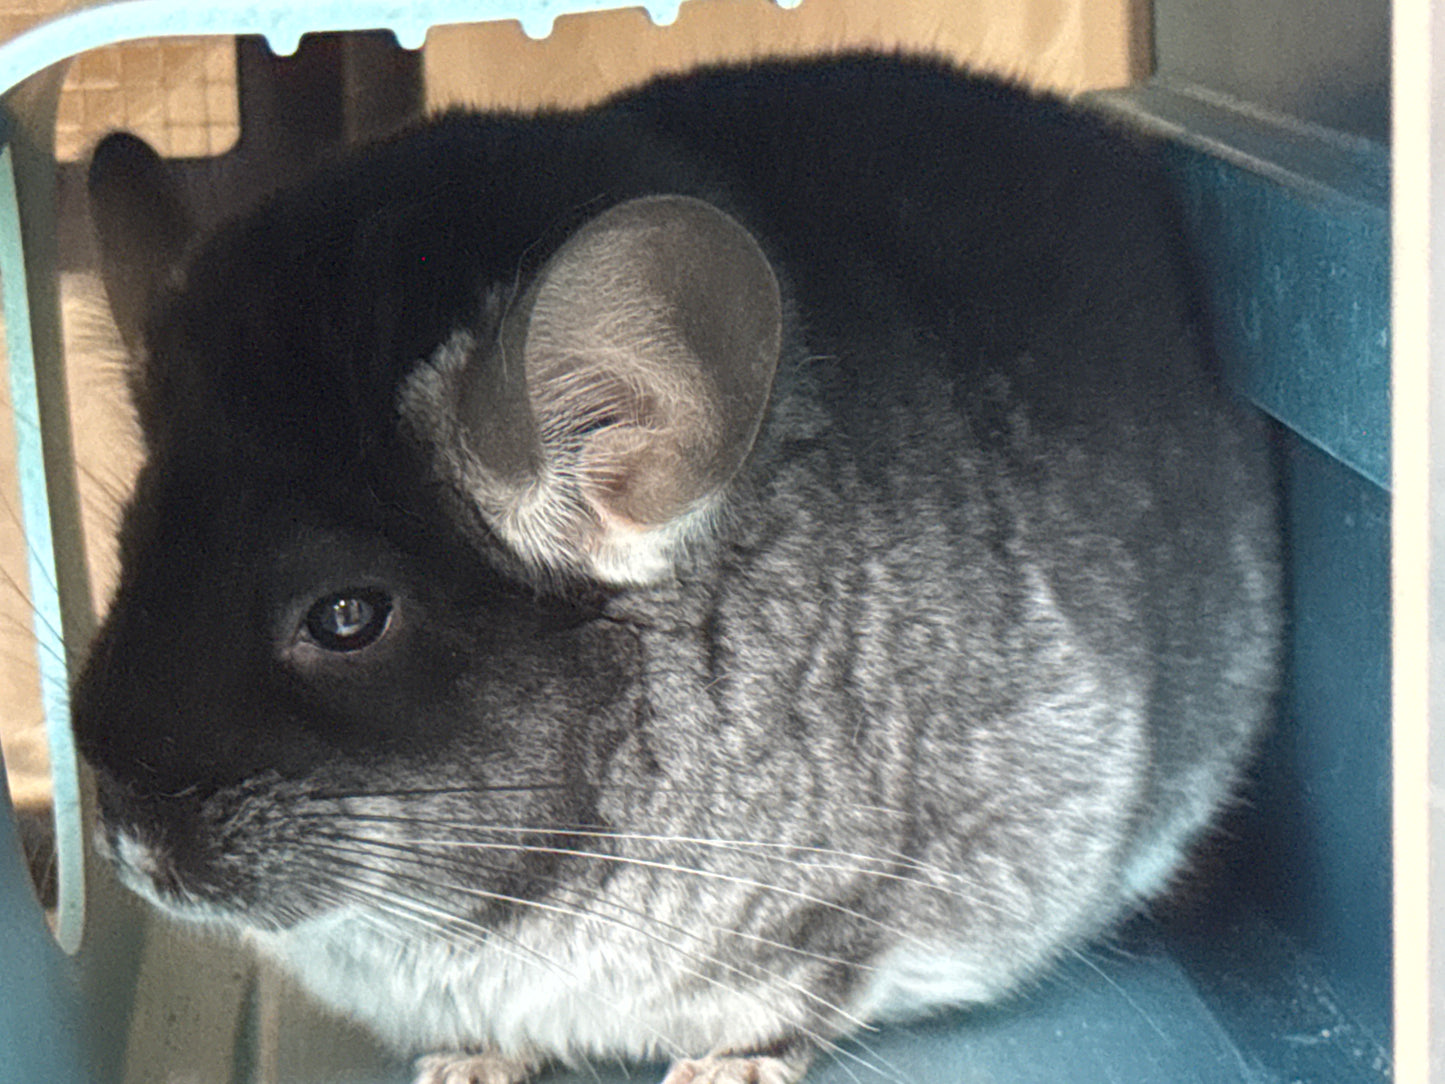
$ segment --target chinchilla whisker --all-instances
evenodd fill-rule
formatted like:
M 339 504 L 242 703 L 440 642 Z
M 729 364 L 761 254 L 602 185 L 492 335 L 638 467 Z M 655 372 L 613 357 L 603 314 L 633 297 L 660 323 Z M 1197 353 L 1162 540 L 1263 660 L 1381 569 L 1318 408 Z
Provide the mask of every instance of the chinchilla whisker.
M 31 639 L 31 628 L 21 620 L 12 618 L 0 628 L 8 627 L 9 631 L 24 637 L 30 643 L 26 646 L 42 649 L 49 658 L 65 667 L 71 664 L 67 654 L 55 648 L 48 638 L 35 637 Z M 0 654 L 4 659 L 27 672 L 40 673 L 40 663 L 34 651 L 6 651 Z M 63 674 L 49 679 L 60 687 L 68 685 L 68 678 Z
M 844 1009 L 769 969 L 759 967 L 752 973 L 706 952 L 693 952 L 648 930 L 584 907 L 549 906 L 511 896 L 463 886 L 454 886 L 469 895 L 561 912 L 582 920 L 595 919 L 635 932 L 662 946 L 700 963 L 716 966 L 752 982 L 761 980 L 779 983 L 840 1017 L 849 1025 L 863 1031 L 877 1031 L 876 1027 L 849 1013 Z M 797 1022 L 798 1031 L 828 1054 L 853 1078 L 858 1079 L 840 1059 L 849 1058 L 881 1077 L 903 1084 L 908 1083 L 890 1063 L 855 1035 L 849 1040 L 883 1064 L 881 1068 Z M 321 845 L 330 850 L 328 860 L 367 870 L 362 863 L 337 857 L 338 851 L 370 857 L 366 847 L 381 841 L 342 837 L 364 844 L 357 847 L 338 847 L 333 840 Z M 740 986 L 730 985 L 712 976 L 684 967 L 681 971 L 726 991 L 763 1002 L 761 995 Z M 592 903 L 605 902 L 613 909 L 636 915 L 656 925 L 695 939 L 698 935 L 612 901 L 601 901 L 594 899 Z M 421 869 L 456 869 L 455 863 L 428 861 L 401 848 L 409 863 Z M 494 931 L 460 917 L 447 914 L 449 922 L 461 922 L 464 929 L 483 941 Z M 444 928 L 433 923 L 432 927 L 441 936 L 450 936 L 451 924 Z M 418 877 L 405 877 L 409 882 L 427 885 L 433 883 Z M 777 945 L 794 952 L 800 951 L 788 946 Z M 563 888 L 554 877 L 548 879 Z M 844 963 L 823 957 L 830 962 Z
M 896 862 L 905 864 L 918 871 L 946 880 L 969 885 L 968 879 L 957 871 L 929 863 L 923 862 L 901 851 L 884 849 L 873 860 L 881 862 Z M 971 902 L 984 902 L 970 897 L 959 897 Z
M 595 919 L 631 929 L 666 947 L 705 963 L 722 967 L 752 981 L 764 977 L 780 982 L 843 1017 L 853 1025 L 868 1030 L 876 1029 L 815 994 L 764 969 L 763 976 L 751 974 L 708 954 L 689 953 L 675 944 L 645 930 L 626 924 L 594 911 L 578 910 L 572 913 L 579 919 Z M 857 1062 L 876 1074 L 903 1084 L 908 1084 L 895 1068 L 855 1036 L 850 1040 L 883 1063 L 882 1069 L 800 1024 L 796 1024 L 798 1031 L 832 1057 L 856 1080 L 856 1076 L 839 1059 L 846 1057 Z M 463 929 L 484 941 L 493 932 L 457 916 L 447 915 L 449 922 L 446 928 L 434 922 L 428 926 L 443 936 L 450 936 L 455 921 L 462 921 Z M 685 973 L 730 992 L 761 1001 L 761 996 L 751 991 L 725 983 L 716 978 L 689 968 L 681 968 Z M 463 888 L 469 894 L 520 904 L 536 906 L 535 902 L 480 890 Z M 366 869 L 361 863 L 337 858 L 333 855 L 330 860 L 343 862 L 349 866 Z M 406 878 L 411 881 L 429 885 L 420 878 Z M 346 848 L 348 852 L 357 853 L 354 849 Z
M 454 886 L 469 895 L 550 912 L 581 920 L 599 920 L 638 933 L 663 947 L 700 962 L 720 967 L 753 981 L 760 978 L 709 954 L 690 952 L 671 941 L 649 931 L 592 910 L 545 903 L 477 888 Z M 834 1042 L 799 1023 L 794 1023 L 800 1033 L 823 1050 L 852 1059 L 880 1075 L 889 1075 L 859 1056 L 843 1049 Z M 774 980 L 819 1003 L 855 1026 L 867 1027 L 864 1022 L 853 1017 L 844 1010 L 800 986 L 770 972 L 765 972 L 765 977 Z M 732 993 L 762 1001 L 761 995 L 684 966 L 682 972 Z M 323 844 L 328 860 L 364 870 L 369 868 L 357 861 L 339 857 L 338 852 L 366 855 L 365 848 L 339 848 Z M 484 937 L 494 935 L 494 931 L 460 919 L 464 926 L 479 931 Z M 449 920 L 457 921 L 458 917 L 427 906 L 427 911 L 436 911 Z M 431 883 L 419 878 L 407 878 L 423 885 Z M 385 897 L 393 907 L 401 902 L 389 897 Z M 445 936 L 451 931 L 449 924 L 447 929 L 436 929 Z M 425 906 L 414 901 L 406 901 L 408 905 Z M 895 1077 L 899 1084 L 907 1084 L 901 1077 Z M 579 977 L 563 970 L 575 980 Z M 369 895 L 377 890 L 364 889 Z
M 731 852 L 758 856 L 799 869 L 840 872 L 928 889 L 974 906 L 987 907 L 1002 915 L 1022 918 L 1027 917 L 1019 912 L 955 887 L 914 876 L 869 868 L 860 862 L 882 863 L 892 861 L 909 865 L 916 873 L 952 882 L 963 888 L 973 887 L 961 875 L 916 861 L 900 854 L 891 859 L 813 847 L 800 847 L 768 842 L 721 841 L 702 838 L 658 836 L 561 829 L 561 835 L 630 841 L 651 841 L 703 846 Z M 784 848 L 809 853 L 847 858 L 854 861 L 848 864 L 806 862 L 786 855 L 765 852 Z M 441 845 L 466 847 L 475 845 L 470 841 L 446 840 L 433 837 L 420 837 L 418 841 Z M 498 826 L 481 829 L 498 833 L 537 834 L 534 830 Z
M 409 943 L 406 930 L 398 920 L 404 917 L 408 925 L 415 926 L 419 924 L 413 916 L 400 916 L 385 908 L 369 908 L 355 913 L 354 917 L 365 924 L 367 928 L 387 940 L 400 949 L 406 949 Z M 357 897 L 353 884 L 337 878 L 334 873 L 330 878 L 334 890 L 323 895 L 327 901 L 338 908 L 357 903 Z M 438 933 L 442 932 L 439 926 L 431 922 L 425 927 Z M 390 922 L 383 920 L 390 917 Z
M 876 1027 L 767 968 L 758 965 L 755 973 L 742 970 L 706 951 L 686 954 L 754 980 L 761 978 L 777 981 L 842 1017 L 853 1027 L 876 1032 Z M 860 971 L 874 971 L 872 966 L 811 952 L 766 938 L 707 924 L 706 929 L 723 936 L 743 938 L 765 944 L 790 954 Z M 640 909 L 628 907 L 614 900 L 593 897 L 590 901 L 583 897 L 582 903 L 604 904 L 611 909 L 638 918 L 661 928 L 699 942 L 703 940 L 700 934 L 660 919 Z M 440 856 L 420 856 L 404 845 L 392 844 L 413 866 L 454 871 L 475 869 L 469 864 L 464 866 Z M 581 893 L 568 887 L 558 877 L 544 877 L 547 882 L 576 898 Z M 649 931 L 622 922 L 613 923 L 653 938 Z M 687 952 L 678 945 L 662 942 L 680 952 Z M 381 841 L 361 840 L 363 844 L 370 846 Z M 497 867 L 483 866 L 488 871 L 499 872 Z M 593 911 L 595 917 L 612 920 Z
M 316 792 L 309 797 L 318 802 L 353 802 L 378 799 L 520 792 L 536 792 L 575 788 L 573 783 L 542 783 L 537 784 L 382 790 L 370 790 L 362 792 Z M 693 839 L 682 837 L 616 833 L 609 830 L 601 833 L 620 838 L 671 840 L 762 848 L 766 847 L 829 854 L 868 861 L 902 862 L 923 870 L 951 876 L 949 871 L 923 863 L 900 852 L 884 852 L 886 858 L 834 849 L 800 845 L 776 841 Z M 418 823 L 449 824 L 478 827 L 470 822 L 453 819 L 411 817 L 407 814 L 361 813 L 345 812 L 346 816 L 355 818 L 388 819 Z M 551 830 L 580 834 L 590 831 L 597 832 L 596 826 L 585 824 L 555 824 Z M 860 805 L 855 808 L 901 817 L 910 816 L 906 811 Z M 645 791 L 649 793 L 666 792 L 671 788 L 618 786 L 606 788 Z M 316 817 L 334 817 L 337 811 L 327 809 L 300 814 Z M 493 826 L 488 829 L 499 831 L 511 826 Z M 686 792 L 691 796 L 699 792 L 695 787 Z
M 894 936 L 925 949 L 932 948 L 911 934 L 864 913 L 816 895 L 740 876 L 673 863 L 571 848 L 547 847 L 526 844 L 465 840 L 428 840 L 430 844 L 482 850 L 523 851 L 540 854 L 596 860 L 685 875 L 775 894 L 834 911 L 876 927 Z
M 6 512 L 6 518 L 20 528 L 27 555 L 32 558 L 37 557 L 40 552 L 30 543 L 29 536 L 24 529 L 24 520 L 5 494 L 0 493 L 0 503 Z M 0 569 L 0 577 L 12 587 L 21 598 L 28 600 L 28 596 L 14 576 L 4 569 Z M 45 571 L 49 568 L 45 560 L 30 561 L 28 567 Z M 53 580 L 49 580 L 49 586 L 54 586 Z
M 16 632 L 28 634 L 31 630 L 29 622 L 18 616 L 9 613 L 0 616 L 0 628 L 7 628 Z M 0 573 L 5 581 L 15 587 L 17 593 L 19 593 L 19 588 L 8 574 Z
M 482 929 L 466 922 L 458 927 L 445 912 L 436 911 L 450 921 L 442 923 L 428 913 L 429 909 L 413 901 L 395 899 L 368 887 L 348 881 L 346 902 L 361 902 L 390 917 L 399 924 L 408 924 L 442 937 L 451 943 L 459 934 L 472 942 L 500 952 L 523 965 L 538 964 L 576 980 L 576 974 L 547 955 L 495 931 Z M 651 1027 L 644 1029 L 652 1034 L 658 1049 L 676 1059 L 684 1056 L 680 1046 L 663 1033 Z M 363 911 L 370 928 L 384 934 L 389 934 L 404 947 L 408 943 L 399 929 L 392 931 Z M 600 1082 L 600 1077 L 585 1054 L 573 1053 L 584 1065 L 592 1077 Z M 587 999 L 601 1006 L 601 998 L 594 994 L 587 994 Z
M 427 840 L 399 842 L 354 835 L 341 835 L 334 833 L 327 833 L 326 839 L 349 841 L 364 847 L 383 847 L 395 853 L 404 860 L 417 864 L 425 863 L 433 868 L 459 872 L 480 868 L 489 872 L 501 872 L 499 867 L 484 864 L 479 866 L 441 855 L 432 855 L 417 851 L 416 846 L 430 846 Z M 754 934 L 750 934 L 705 922 L 704 929 L 720 935 L 750 940 L 798 956 L 837 966 L 842 966 L 865 972 L 877 970 L 874 966 L 806 950 Z M 661 921 L 649 913 L 640 909 L 627 907 L 615 901 L 607 901 L 608 905 L 616 909 L 651 921 L 689 937 L 702 940 L 695 932 Z M 544 876 L 539 878 L 561 889 L 568 888 L 558 876 Z
M 716 966 L 752 981 L 764 980 L 776 982 L 813 1001 L 840 1017 L 849 1025 L 867 1029 L 869 1024 L 829 1001 L 769 969 L 759 967 L 756 973 L 746 971 L 708 952 L 694 952 L 645 928 L 587 908 L 572 907 L 565 904 L 547 904 L 536 901 L 527 901 L 467 886 L 454 886 L 464 893 L 482 898 L 523 903 L 538 909 L 554 911 L 568 917 L 584 919 L 594 918 L 637 933 L 659 945 L 695 961 Z M 660 927 L 700 940 L 697 934 L 663 922 L 638 910 L 632 913 Z M 367 847 L 338 847 L 333 840 L 322 844 L 332 850 L 361 855 L 368 855 Z M 586 902 L 606 902 L 616 910 L 631 911 L 619 904 L 594 899 Z M 428 868 L 428 863 L 413 859 L 412 864 L 421 868 Z M 745 989 L 725 987 L 735 992 L 749 996 Z
M 784 863 L 797 868 L 848 873 L 925 888 L 973 905 L 993 907 L 1000 914 L 1026 917 L 994 903 L 925 877 L 940 879 L 968 888 L 972 886 L 957 873 L 924 863 L 903 854 L 886 852 L 883 857 L 822 847 L 789 844 L 772 841 L 724 840 L 698 837 L 627 833 L 558 825 L 545 832 L 540 829 L 509 825 L 469 825 L 462 821 L 411 817 L 400 815 L 347 813 L 346 819 L 363 822 L 391 822 L 412 825 L 462 827 L 498 834 L 527 835 L 557 835 L 634 842 L 652 842 L 699 846 L 738 853 L 759 854 L 771 861 Z M 783 854 L 769 854 L 778 850 L 846 859 L 850 864 L 811 863 Z M 482 841 L 455 840 L 421 836 L 417 841 L 441 846 L 483 847 Z M 903 864 L 921 877 L 869 868 L 861 863 Z
M 1088 956 L 1085 950 L 1070 945 L 1068 952 L 1071 956 L 1079 960 L 1096 974 L 1119 995 L 1132 1010 L 1163 1040 L 1167 1043 L 1171 1041 L 1169 1037 L 1150 1014 L 1130 995 L 1127 990 L 1112 977 L 1095 961 Z
M 923 864 L 902 855 L 883 857 L 833 848 L 782 842 L 623 832 L 578 825 L 557 824 L 548 828 L 548 834 L 633 842 L 647 842 L 690 845 L 742 852 L 755 851 L 781 851 L 845 859 L 855 863 L 906 864 L 919 871 L 953 876 L 950 872 Z M 540 830 L 532 827 L 508 825 L 478 825 L 459 819 L 420 818 L 400 815 L 345 813 L 346 818 L 359 821 L 388 820 L 400 823 L 446 827 L 460 827 L 496 833 L 537 834 Z M 829 866 L 804 863 L 779 854 L 778 859 L 819 869 L 839 869 L 907 880 L 886 871 L 871 871 L 862 866 Z M 927 882 L 912 880 L 916 884 L 927 886 Z
M 863 972 L 874 972 L 878 970 L 875 965 L 846 960 L 841 958 L 800 948 L 760 935 L 737 930 L 731 930 L 713 925 L 710 929 L 732 937 L 752 941 L 776 950 L 824 963 L 846 967 Z M 871 1025 L 868 1025 L 868 1030 L 878 1030 Z
M 9 587 L 26 605 L 34 620 L 41 622 L 49 636 L 64 643 L 64 636 L 34 604 L 27 590 L 14 575 L 4 568 L 0 568 L 0 582 Z M 44 562 L 32 562 L 32 567 L 44 568 Z M 26 547 L 32 554 L 37 553 L 27 540 Z M 58 660 L 69 663 L 64 657 Z
M 364 790 L 318 790 L 311 796 L 317 801 L 334 801 L 443 796 L 476 795 L 574 790 L 582 787 L 608 792 L 634 792 L 646 795 L 665 793 L 693 796 L 700 793 L 698 785 L 690 782 L 686 787 L 675 787 L 665 783 L 651 783 L 643 784 L 565 780 L 553 782 L 535 782 L 523 784 L 473 784 L 396 788 L 368 788 Z M 913 815 L 907 810 L 871 804 L 850 803 L 851 808 L 903 818 Z
M 562 834 L 589 837 L 613 838 L 624 841 L 669 843 L 705 847 L 738 853 L 755 854 L 761 852 L 771 861 L 782 862 L 798 868 L 853 873 L 883 880 L 890 880 L 944 892 L 962 899 L 960 894 L 928 880 L 884 870 L 869 868 L 869 864 L 888 865 L 903 865 L 920 874 L 957 879 L 956 874 L 901 855 L 884 857 L 832 848 L 778 842 L 594 831 L 582 829 L 563 829 Z M 766 852 L 788 852 L 847 860 L 847 864 L 805 862 L 788 854 Z
M 493 948 L 525 964 L 537 964 L 570 978 L 578 985 L 574 988 L 601 1006 L 602 1002 L 598 995 L 588 993 L 578 975 L 546 954 L 500 932 L 416 899 L 389 895 L 376 886 L 332 872 L 332 877 L 353 901 L 360 900 L 400 920 L 405 920 L 451 943 L 459 936 L 477 945 Z M 353 869 L 366 873 L 375 872 L 363 863 L 336 853 L 322 855 L 333 868 Z M 680 1046 L 663 1033 L 648 1028 L 661 1049 L 676 1059 L 685 1056 Z M 493 893 L 495 899 L 522 904 L 526 901 Z
M 320 790 L 310 795 L 314 801 L 337 802 L 367 799 L 381 799 L 444 796 L 463 794 L 495 794 L 540 792 L 573 789 L 578 785 L 573 782 L 564 781 L 552 783 L 504 784 L 481 786 L 432 787 L 371 789 L 364 791 L 334 791 Z

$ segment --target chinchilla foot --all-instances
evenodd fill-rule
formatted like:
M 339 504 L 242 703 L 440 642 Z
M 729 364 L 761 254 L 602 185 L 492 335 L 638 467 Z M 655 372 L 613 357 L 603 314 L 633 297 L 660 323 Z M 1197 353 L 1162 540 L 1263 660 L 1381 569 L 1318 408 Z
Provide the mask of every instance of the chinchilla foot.
M 424 1056 L 416 1062 L 414 1084 L 521 1084 L 539 1068 L 534 1061 L 505 1056 L 493 1049 L 478 1053 L 454 1052 Z
M 748 1056 L 710 1056 L 702 1059 L 678 1061 L 674 1063 L 662 1084 L 793 1084 L 801 1078 L 807 1064 L 773 1057 Z

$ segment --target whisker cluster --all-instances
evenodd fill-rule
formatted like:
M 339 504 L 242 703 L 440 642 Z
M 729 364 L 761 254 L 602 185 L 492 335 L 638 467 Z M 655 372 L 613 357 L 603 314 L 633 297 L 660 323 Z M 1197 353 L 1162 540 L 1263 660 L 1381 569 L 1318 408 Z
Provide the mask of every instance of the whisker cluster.
M 315 843 L 341 899 L 359 900 L 381 913 L 422 928 L 446 940 L 458 939 L 492 948 L 523 963 L 534 963 L 572 980 L 577 993 L 594 998 L 576 972 L 512 935 L 413 896 L 393 896 L 346 871 L 375 872 L 363 859 L 376 857 L 371 849 L 381 844 L 400 854 L 409 872 L 388 871 L 392 878 L 424 890 L 434 887 L 426 872 L 456 872 L 456 862 L 402 845 L 358 837 L 321 836 Z M 739 966 L 702 947 L 690 947 L 682 940 L 648 929 L 649 925 L 705 946 L 704 936 L 612 900 L 579 899 L 577 904 L 540 901 L 472 886 L 452 886 L 468 896 L 574 920 L 595 921 L 644 937 L 649 943 L 700 966 L 673 964 L 678 973 L 773 1007 L 750 984 L 760 980 L 791 990 L 816 1006 L 820 1015 L 830 1014 L 837 1019 L 826 1021 L 832 1031 L 873 1030 L 871 1025 L 805 987 L 762 965 Z M 907 1084 L 887 1062 L 876 1064 L 800 1021 L 793 1021 L 798 1032 L 836 1060 L 856 1080 L 844 1059 L 900 1084 Z M 661 1049 L 674 1058 L 686 1056 L 679 1044 L 650 1028 Z M 583 894 L 554 878 L 547 878 L 556 890 L 575 898 Z M 845 963 L 769 941 L 774 947 L 839 964 Z M 598 903 L 629 916 L 633 921 L 597 910 Z M 729 982 L 698 967 L 718 970 L 739 981 Z M 467 865 L 465 871 L 496 871 L 497 867 Z M 709 932 L 729 933 L 710 925 Z M 406 940 L 391 934 L 400 945 Z M 869 1050 L 855 1038 L 851 1042 Z

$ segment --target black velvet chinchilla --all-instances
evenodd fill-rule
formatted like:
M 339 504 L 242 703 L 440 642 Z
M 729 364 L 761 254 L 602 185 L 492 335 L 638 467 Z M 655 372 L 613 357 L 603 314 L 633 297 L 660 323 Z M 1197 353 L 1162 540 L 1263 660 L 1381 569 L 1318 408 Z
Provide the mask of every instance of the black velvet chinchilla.
M 922 61 L 861 56 L 703 71 L 659 81 L 582 112 L 450 113 L 332 161 L 206 236 L 196 236 L 163 164 L 133 136 L 113 135 L 94 154 L 90 187 L 111 307 L 135 357 L 132 386 L 147 457 L 122 525 L 120 586 L 74 691 L 76 736 L 98 779 L 103 843 L 129 885 L 169 914 L 241 932 L 322 998 L 418 1058 L 418 1081 L 512 1084 L 547 1066 L 598 1057 L 670 1059 L 666 1084 L 790 1084 L 862 1023 L 1000 999 L 1168 889 L 1239 783 L 1276 688 L 1280 623 L 1273 487 L 1262 425 L 1221 391 L 1170 189 L 1147 144 L 1076 108 Z

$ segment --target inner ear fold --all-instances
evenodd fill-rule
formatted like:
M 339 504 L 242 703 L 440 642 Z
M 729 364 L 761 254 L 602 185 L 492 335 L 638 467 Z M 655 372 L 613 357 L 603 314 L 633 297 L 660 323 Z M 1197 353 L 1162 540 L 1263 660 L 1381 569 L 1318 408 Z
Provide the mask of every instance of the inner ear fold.
M 191 237 L 192 223 L 177 183 L 161 159 L 142 139 L 119 131 L 104 138 L 93 152 L 88 175 L 89 206 L 99 245 L 103 281 L 113 316 L 128 348 L 134 353 L 141 351 L 146 315 L 156 290 L 179 261 Z
M 781 318 L 777 283 L 755 240 L 731 218 L 704 202 L 680 197 L 654 197 L 624 204 L 585 227 L 543 270 L 527 322 L 524 352 L 529 395 L 545 453 L 574 453 L 590 499 L 606 514 L 640 527 L 659 527 L 712 494 L 736 474 L 752 446 L 768 399 L 779 353 Z
M 703 201 L 675 195 L 636 199 L 612 209 L 583 227 L 551 258 L 505 318 L 494 347 L 473 358 L 461 418 L 473 451 L 496 483 L 482 510 L 514 545 L 540 564 L 575 564 L 604 579 L 635 582 L 655 579 L 667 569 L 678 547 L 705 528 L 711 512 L 752 449 L 767 405 L 781 347 L 782 319 L 778 283 L 759 245 L 737 221 Z

